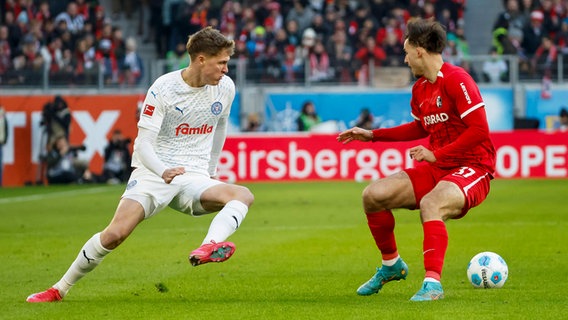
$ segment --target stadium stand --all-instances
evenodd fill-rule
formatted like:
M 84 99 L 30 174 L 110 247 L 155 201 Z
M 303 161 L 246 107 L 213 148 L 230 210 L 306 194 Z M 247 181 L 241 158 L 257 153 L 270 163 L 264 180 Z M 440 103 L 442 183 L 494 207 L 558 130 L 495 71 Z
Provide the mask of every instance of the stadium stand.
M 159 74 L 180 66 L 179 51 L 187 36 L 206 25 L 214 25 L 238 43 L 235 60 L 246 63 L 246 78 L 253 83 L 286 83 L 304 81 L 324 83 L 351 83 L 368 84 L 372 76 L 369 72 L 371 61 L 374 68 L 403 66 L 402 45 L 405 21 L 414 16 L 437 19 L 448 29 L 448 49 L 444 55 L 447 61 L 463 66 L 478 80 L 481 66 L 470 63 L 469 56 L 487 54 L 493 45 L 499 54 L 509 54 L 520 58 L 520 80 L 540 80 L 544 76 L 557 77 L 556 62 L 568 54 L 568 0 L 533 0 L 473 1 L 459 0 L 349 1 L 335 0 L 228 1 L 208 0 L 153 0 L 137 1 L 87 0 L 65 1 L 35 0 L 3 0 L 0 4 L 3 8 L 0 24 L 0 84 L 10 86 L 38 86 L 47 78 L 50 86 L 97 85 L 102 77 L 104 85 L 135 86 L 151 83 L 150 68 L 154 71 L 156 61 L 170 59 L 169 64 L 153 73 Z M 373 56 L 363 57 L 369 38 L 376 42 Z M 376 71 L 380 74 L 401 74 L 395 70 Z
M 347 35 L 348 42 L 341 54 L 354 54 L 372 37 L 381 51 L 388 38 L 395 50 L 400 50 L 404 22 L 414 15 L 429 15 L 442 18 L 442 12 L 446 12 L 445 23 L 451 30 L 463 22 L 463 4 L 456 0 L 430 2 L 418 1 L 349 2 L 345 1 L 213 1 L 209 0 L 189 1 L 169 0 L 157 1 L 153 0 L 137 2 L 104 0 L 100 1 L 48 1 L 19 0 L 2 2 L 4 8 L 0 30 L 0 72 L 2 85 L 34 85 L 39 83 L 43 66 L 47 66 L 49 79 L 52 85 L 92 85 L 96 79 L 98 67 L 103 69 L 104 84 L 136 85 L 129 79 L 128 71 L 143 72 L 127 62 L 126 42 L 134 42 L 141 60 L 148 62 L 156 58 L 165 58 L 169 52 L 174 52 L 178 43 L 184 43 L 188 35 L 206 25 L 214 25 L 246 48 L 243 56 L 239 57 L 247 60 L 251 77 L 279 79 L 284 67 L 279 63 L 287 51 L 294 50 L 296 64 L 300 66 L 307 57 L 314 65 L 320 63 L 322 50 L 313 54 L 313 48 L 323 46 L 328 52 L 335 43 L 335 37 L 331 37 L 332 32 L 339 30 Z M 358 79 L 369 59 L 355 59 L 349 67 L 350 76 Z M 334 77 L 320 77 L 321 81 L 336 80 L 341 73 L 332 68 L 327 72 Z M 341 58 L 333 54 L 326 63 L 332 66 Z M 275 37 L 282 29 L 285 34 L 281 37 Z M 426 13 L 424 6 L 433 8 Z M 122 8 L 115 3 L 125 3 Z

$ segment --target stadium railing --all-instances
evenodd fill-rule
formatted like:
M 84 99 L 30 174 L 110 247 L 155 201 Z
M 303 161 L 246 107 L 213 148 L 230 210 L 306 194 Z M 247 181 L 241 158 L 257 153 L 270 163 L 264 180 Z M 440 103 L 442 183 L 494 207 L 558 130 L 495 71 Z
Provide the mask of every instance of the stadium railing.
M 309 64 L 305 64 L 303 70 L 297 74 L 294 80 L 286 80 L 281 71 L 273 67 L 256 67 L 242 60 L 232 59 L 229 66 L 229 74 L 241 88 L 243 85 L 276 86 L 359 86 L 373 88 L 392 87 L 404 87 L 409 85 L 412 79 L 407 66 L 391 67 L 375 67 L 373 63 L 369 63 L 368 76 L 364 81 L 354 76 L 361 71 L 353 67 L 347 72 L 350 76 L 347 80 L 339 75 L 339 70 L 331 68 L 332 77 L 323 81 L 317 81 L 308 76 L 311 72 Z M 104 91 L 136 89 L 138 90 L 146 88 L 159 76 L 171 70 L 167 60 L 145 61 L 147 71 L 143 80 L 137 84 L 129 84 L 124 81 L 124 74 L 121 70 L 114 79 L 109 80 L 102 66 L 97 64 L 91 71 L 78 80 L 74 80 L 67 74 L 51 74 L 48 65 L 36 70 L 22 71 L 0 74 L 0 85 L 5 93 L 11 89 L 19 89 L 47 91 L 72 88 Z M 546 73 L 549 77 L 552 84 L 564 84 L 568 73 L 568 54 L 559 54 L 557 61 L 550 65 L 540 64 L 531 65 L 530 60 L 522 60 L 515 56 L 498 56 L 506 63 L 508 70 L 497 83 L 491 83 L 483 73 L 483 64 L 496 58 L 490 55 L 474 55 L 458 59 L 459 63 L 467 69 L 480 84 L 494 84 L 515 86 L 519 83 L 537 83 L 541 82 Z
M 371 90 L 407 90 L 414 80 L 407 66 L 391 67 L 375 67 L 371 61 L 365 81 L 355 79 L 356 69 L 349 70 L 352 76 L 350 81 L 337 77 L 324 81 L 313 81 L 308 75 L 312 74 L 308 64 L 305 64 L 303 69 L 293 81 L 287 81 L 284 76 L 272 68 L 263 68 L 255 67 L 240 59 L 236 58 L 229 61 L 229 73 L 239 89 L 247 94 L 241 95 L 242 117 L 249 112 L 260 112 L 264 107 L 258 104 L 263 101 L 262 94 L 265 89 L 302 90 L 322 89 L 329 92 Z M 524 93 L 527 88 L 547 90 L 565 87 L 568 70 L 568 54 L 559 54 L 557 60 L 551 64 L 541 63 L 508 55 L 495 57 L 491 55 L 473 55 L 465 57 L 447 57 L 450 62 L 461 63 L 482 87 L 491 87 L 510 88 L 514 95 L 513 100 L 515 117 L 522 118 L 526 116 L 526 97 Z M 0 74 L 0 95 L 85 94 L 131 94 L 144 95 L 149 85 L 161 75 L 172 70 L 169 66 L 172 62 L 165 60 L 145 61 L 144 76 L 140 83 L 133 85 L 121 80 L 125 79 L 125 71 L 121 70 L 112 79 L 105 75 L 104 67 L 98 64 L 87 74 L 77 82 L 64 75 L 52 75 L 47 67 L 37 70 L 8 74 Z M 496 59 L 502 59 L 508 70 L 496 81 L 491 82 L 483 73 L 483 65 Z M 26 80 L 17 83 L 7 82 L 8 76 Z

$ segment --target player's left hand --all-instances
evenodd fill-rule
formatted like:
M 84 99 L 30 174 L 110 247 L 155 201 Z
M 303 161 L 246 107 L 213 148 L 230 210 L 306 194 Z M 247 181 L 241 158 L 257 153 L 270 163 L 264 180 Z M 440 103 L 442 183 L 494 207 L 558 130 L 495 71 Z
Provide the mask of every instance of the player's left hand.
M 183 167 L 173 167 L 175 168 L 170 168 L 166 169 L 162 175 L 162 180 L 163 178 L 164 182 L 168 184 L 171 183 L 174 178 L 178 175 L 183 175 L 185 172 L 185 168 Z
M 414 147 L 409 150 L 411 159 L 412 158 L 419 162 L 424 161 L 431 163 L 433 163 L 436 161 L 436 157 L 435 157 L 433 152 L 430 150 L 421 145 Z

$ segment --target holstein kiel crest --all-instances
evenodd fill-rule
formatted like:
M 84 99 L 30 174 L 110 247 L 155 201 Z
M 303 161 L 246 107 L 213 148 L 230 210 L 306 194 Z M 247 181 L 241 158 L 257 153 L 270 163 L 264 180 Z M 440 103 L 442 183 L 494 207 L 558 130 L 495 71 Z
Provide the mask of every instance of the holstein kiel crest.
M 223 108 L 222 104 L 221 103 L 217 101 L 218 102 L 214 102 L 211 106 L 211 111 L 214 115 L 218 115 L 222 112 Z

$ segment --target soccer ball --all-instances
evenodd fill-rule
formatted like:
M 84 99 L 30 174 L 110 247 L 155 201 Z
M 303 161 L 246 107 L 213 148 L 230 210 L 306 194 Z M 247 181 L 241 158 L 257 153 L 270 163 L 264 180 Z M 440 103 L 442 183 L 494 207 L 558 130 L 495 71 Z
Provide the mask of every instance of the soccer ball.
M 477 288 L 501 288 L 505 283 L 508 277 L 508 267 L 504 259 L 494 252 L 481 252 L 473 257 L 469 263 L 467 269 L 467 276 L 472 285 Z

